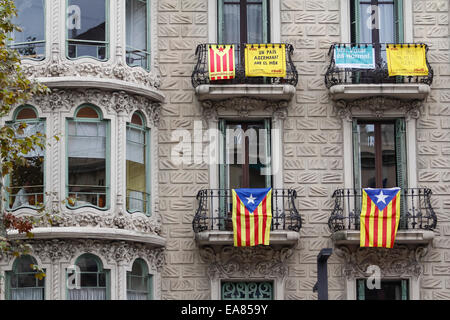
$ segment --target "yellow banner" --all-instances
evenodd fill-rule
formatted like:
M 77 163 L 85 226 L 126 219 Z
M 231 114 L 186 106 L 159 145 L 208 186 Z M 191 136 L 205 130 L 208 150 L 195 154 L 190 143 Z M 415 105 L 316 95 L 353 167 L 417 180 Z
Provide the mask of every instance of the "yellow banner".
M 246 77 L 286 77 L 286 53 L 285 44 L 247 44 L 245 48 L 245 61 Z
M 406 45 L 401 45 L 387 44 L 386 47 L 389 76 L 424 76 L 428 75 L 428 69 L 426 63 L 425 46 L 421 45 L 418 46 L 412 45 L 409 47 Z

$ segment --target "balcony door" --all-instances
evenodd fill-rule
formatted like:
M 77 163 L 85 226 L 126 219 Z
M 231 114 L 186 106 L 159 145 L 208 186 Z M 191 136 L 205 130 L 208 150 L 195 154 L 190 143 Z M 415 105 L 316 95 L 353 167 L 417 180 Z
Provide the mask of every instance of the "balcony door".
M 269 0 L 218 0 L 218 42 L 227 44 L 234 43 L 252 43 L 256 44 L 269 42 L 269 15 L 268 6 Z
M 223 157 L 224 163 L 220 165 L 220 181 L 221 189 L 248 188 L 262 188 L 271 187 L 272 181 L 270 163 L 271 159 L 270 154 L 270 119 L 266 119 L 258 121 L 231 121 L 222 119 L 220 125 L 224 141 Z
M 400 280 L 380 280 L 380 288 L 368 288 L 366 279 L 358 279 L 357 286 L 358 300 L 409 300 L 409 284 L 408 280 L 398 279 Z

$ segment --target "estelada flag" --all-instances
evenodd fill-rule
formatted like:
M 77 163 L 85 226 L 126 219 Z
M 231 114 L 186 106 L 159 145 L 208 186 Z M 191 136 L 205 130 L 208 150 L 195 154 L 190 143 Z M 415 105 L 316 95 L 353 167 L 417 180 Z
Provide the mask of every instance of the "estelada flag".
M 234 247 L 244 246 L 269 245 L 272 214 L 272 188 L 261 188 L 243 189 L 232 189 L 232 217 L 234 236 Z
M 362 206 L 360 218 L 360 247 L 378 247 L 391 248 L 393 247 L 400 219 L 400 188 L 384 188 L 380 189 L 366 188 L 362 192 Z
M 428 75 L 429 71 L 426 62 L 425 45 L 413 45 L 391 44 L 387 44 L 386 47 L 387 60 L 388 70 L 389 76 L 424 76 Z
M 235 76 L 234 45 L 218 45 L 214 44 L 209 46 L 209 77 L 212 81 L 216 80 L 220 80 L 233 79 Z

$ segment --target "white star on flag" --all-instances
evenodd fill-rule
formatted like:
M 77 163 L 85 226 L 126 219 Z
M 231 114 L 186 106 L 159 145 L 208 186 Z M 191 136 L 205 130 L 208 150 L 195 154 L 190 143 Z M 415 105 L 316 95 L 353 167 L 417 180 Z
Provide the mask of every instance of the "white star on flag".
M 248 200 L 247 204 L 251 203 L 254 204 L 255 204 L 254 200 L 257 198 L 253 197 L 252 193 L 250 196 L 251 197 L 246 197 L 247 201 Z
M 378 200 L 377 199 L 377 203 L 380 202 L 384 202 L 382 203 L 386 204 L 385 200 L 388 196 L 383 194 L 383 191 L 381 190 L 380 194 L 375 196 Z

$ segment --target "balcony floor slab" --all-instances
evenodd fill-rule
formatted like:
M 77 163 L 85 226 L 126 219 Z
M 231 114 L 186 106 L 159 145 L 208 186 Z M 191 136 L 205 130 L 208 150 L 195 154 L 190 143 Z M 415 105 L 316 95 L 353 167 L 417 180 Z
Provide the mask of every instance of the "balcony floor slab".
M 296 90 L 293 85 L 285 84 L 248 84 L 226 85 L 216 85 L 204 84 L 194 88 L 199 101 L 210 100 L 221 100 L 238 97 L 245 97 L 279 101 L 290 101 L 293 97 Z
M 434 238 L 434 232 L 429 230 L 412 229 L 408 230 L 398 230 L 396 236 L 395 243 L 402 244 L 412 244 L 419 245 L 428 244 L 432 242 Z M 331 237 L 335 245 L 359 245 L 360 241 L 360 230 L 342 230 L 333 233 Z
M 213 231 L 205 231 L 199 232 L 195 234 L 195 238 L 199 246 L 206 245 L 233 245 L 234 242 L 233 237 L 233 231 L 225 231 L 215 230 Z M 275 230 L 270 232 L 270 244 L 274 245 L 293 246 L 297 244 L 299 237 L 299 232 L 279 230 Z
M 393 98 L 413 100 L 424 100 L 429 94 L 431 90 L 429 84 L 415 83 L 396 83 L 394 84 L 345 84 L 335 85 L 330 88 L 329 91 L 331 99 L 335 101 L 340 100 L 354 100 L 362 98 L 377 96 L 393 97 Z

